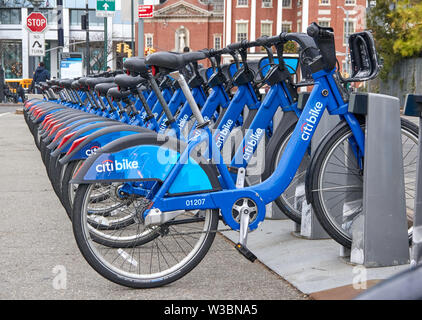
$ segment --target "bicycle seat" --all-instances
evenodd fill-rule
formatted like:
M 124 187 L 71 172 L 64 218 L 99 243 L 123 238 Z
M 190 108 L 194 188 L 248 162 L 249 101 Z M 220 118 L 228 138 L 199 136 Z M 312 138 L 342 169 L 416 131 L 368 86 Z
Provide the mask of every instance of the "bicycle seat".
M 90 78 L 84 77 L 83 77 L 78 80 L 81 90 L 82 89 L 86 89 L 86 81 Z
M 130 91 L 121 91 L 117 88 L 119 87 L 113 87 L 108 90 L 107 95 L 111 97 L 115 100 L 119 100 L 118 101 L 126 98 L 130 95 Z
M 59 83 L 61 87 L 65 88 L 70 89 L 73 81 L 70 79 L 63 79 L 65 80 L 60 80 Z
M 114 78 L 110 78 L 101 77 L 97 78 L 88 78 L 86 81 L 86 87 L 87 85 L 88 89 L 93 88 L 95 88 L 96 85 L 103 83 L 109 83 L 114 81 Z
M 74 80 L 76 81 L 73 81 L 71 85 L 72 89 L 77 90 L 79 90 L 81 87 L 81 85 L 80 85 L 78 80 Z
M 100 96 L 106 96 L 108 92 L 111 88 L 117 88 L 117 84 L 113 82 L 109 83 L 105 83 L 97 84 L 95 87 L 95 91 L 97 91 L 98 92 Z
M 144 75 L 148 74 L 148 68 L 145 63 L 145 59 L 144 58 L 140 58 L 135 57 L 131 58 L 128 58 L 124 63 L 124 68 L 132 72 L 141 73 L 139 74 Z
M 141 77 L 134 77 L 126 75 L 119 75 L 114 78 L 116 84 L 123 89 L 127 89 L 136 88 L 139 84 L 143 82 L 145 80 Z
M 207 58 L 206 54 L 203 52 L 191 52 L 182 54 L 173 52 L 159 52 L 149 55 L 144 61 L 149 65 L 151 65 L 159 67 L 170 70 L 180 70 L 189 63 L 198 61 Z

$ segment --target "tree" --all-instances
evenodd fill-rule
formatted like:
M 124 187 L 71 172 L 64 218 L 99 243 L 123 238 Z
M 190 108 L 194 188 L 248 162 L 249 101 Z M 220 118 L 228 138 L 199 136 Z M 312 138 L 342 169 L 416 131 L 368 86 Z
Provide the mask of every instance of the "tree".
M 394 2 L 386 0 L 378 0 L 375 7 L 370 9 L 367 18 L 368 28 L 373 31 L 376 40 L 377 50 L 384 61 L 384 67 L 381 72 L 381 78 L 386 79 L 394 65 L 402 59 L 419 56 L 422 50 L 422 27 L 421 23 L 422 19 L 422 0 L 399 0 Z

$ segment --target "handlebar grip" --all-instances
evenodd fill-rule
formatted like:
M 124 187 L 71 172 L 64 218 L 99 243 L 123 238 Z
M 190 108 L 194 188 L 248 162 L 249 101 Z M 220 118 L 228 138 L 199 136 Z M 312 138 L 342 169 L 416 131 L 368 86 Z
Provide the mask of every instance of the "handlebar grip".
M 312 23 L 307 29 L 307 33 L 310 37 L 314 38 L 318 36 L 320 31 L 320 27 L 314 23 Z
M 244 44 L 241 42 L 237 42 L 239 43 L 233 43 L 228 45 L 227 48 L 231 50 L 231 51 L 235 51 L 240 49 L 243 48 Z
M 333 30 L 332 28 L 325 28 L 321 27 L 317 24 L 314 21 L 307 29 L 307 34 L 311 37 L 315 39 L 318 38 L 328 38 L 332 36 Z

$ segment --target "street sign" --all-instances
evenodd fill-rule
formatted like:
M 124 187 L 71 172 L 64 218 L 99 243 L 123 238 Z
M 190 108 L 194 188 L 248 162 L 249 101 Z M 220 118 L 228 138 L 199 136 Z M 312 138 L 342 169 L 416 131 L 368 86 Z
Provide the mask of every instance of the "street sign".
M 141 18 L 152 18 L 153 16 L 153 5 L 139 5 L 138 10 L 138 17 Z
M 83 55 L 80 53 L 62 53 L 60 58 L 60 77 L 63 79 L 74 79 L 72 78 L 82 77 L 83 73 Z
M 116 5 L 115 0 L 97 0 L 97 5 L 96 16 L 101 17 L 105 17 L 114 16 L 116 9 Z
M 45 35 L 42 33 L 29 33 L 29 56 L 45 56 Z
M 37 12 L 32 12 L 27 18 L 27 27 L 31 32 L 35 33 L 39 33 L 44 32 L 47 27 L 47 20 L 45 16 L 41 13 Z

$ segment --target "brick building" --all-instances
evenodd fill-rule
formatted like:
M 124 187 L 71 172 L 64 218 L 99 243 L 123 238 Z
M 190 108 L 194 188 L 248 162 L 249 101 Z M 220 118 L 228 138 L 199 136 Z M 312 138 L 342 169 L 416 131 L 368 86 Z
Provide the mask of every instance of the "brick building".
M 367 0 L 208 0 L 168 0 L 155 8 L 154 18 L 145 20 L 145 46 L 153 47 L 158 50 L 164 50 L 181 51 L 185 45 L 197 50 L 207 47 L 219 48 L 228 44 L 246 39 L 253 40 L 263 35 L 273 35 L 283 32 L 306 32 L 307 26 L 314 21 L 323 26 L 330 26 L 334 28 L 336 36 L 336 48 L 340 64 L 345 68 L 346 34 L 364 30 L 367 4 Z M 262 54 L 253 48 L 250 53 Z

